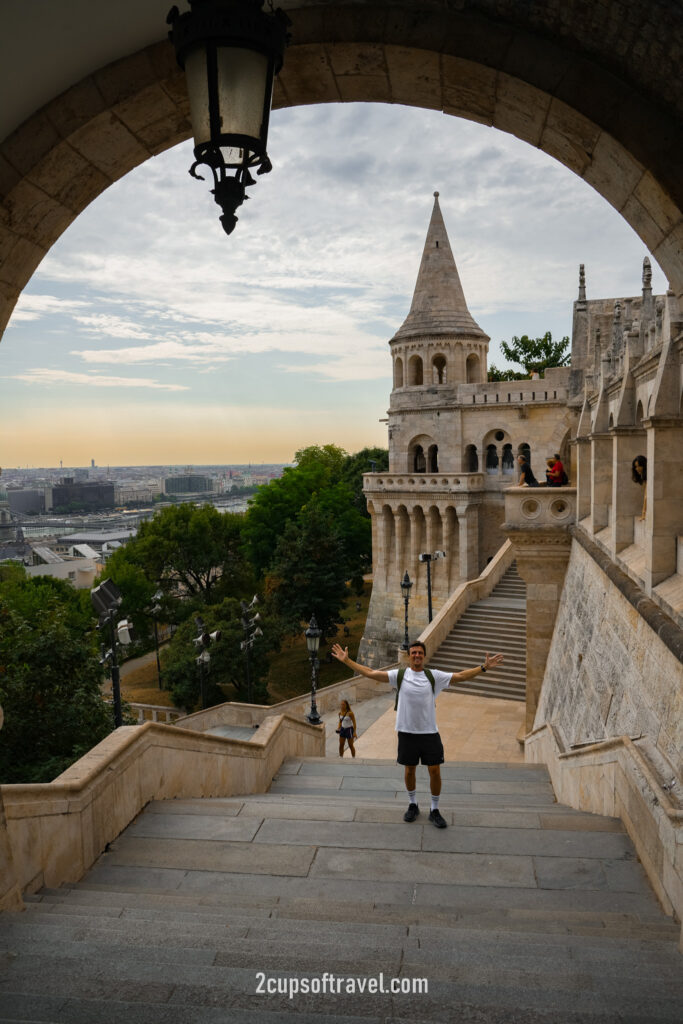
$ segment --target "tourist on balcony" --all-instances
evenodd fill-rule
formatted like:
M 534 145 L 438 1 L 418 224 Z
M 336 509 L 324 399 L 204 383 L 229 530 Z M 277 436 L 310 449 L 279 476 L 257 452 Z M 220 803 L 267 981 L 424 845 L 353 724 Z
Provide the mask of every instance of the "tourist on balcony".
M 643 504 L 641 516 L 639 517 L 642 522 L 646 517 L 646 498 L 647 490 L 646 486 L 647 478 L 647 459 L 644 455 L 639 455 L 632 461 L 632 477 L 633 481 L 643 487 Z
M 530 464 L 524 456 L 520 455 L 517 460 L 520 468 L 520 477 L 518 486 L 538 487 L 539 484 L 531 468 Z
M 336 731 L 339 735 L 339 756 L 343 757 L 345 745 L 347 741 L 352 757 L 355 757 L 355 749 L 353 740 L 357 738 L 356 723 L 355 717 L 347 700 L 342 700 L 339 713 L 339 724 Z
M 558 452 L 553 457 L 546 460 L 547 469 L 546 470 L 546 486 L 565 486 L 569 482 Z

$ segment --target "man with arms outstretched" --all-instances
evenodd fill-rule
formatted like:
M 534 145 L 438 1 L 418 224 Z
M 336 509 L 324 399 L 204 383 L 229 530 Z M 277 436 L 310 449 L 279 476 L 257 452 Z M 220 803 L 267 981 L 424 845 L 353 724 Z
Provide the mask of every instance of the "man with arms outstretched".
M 372 670 L 351 660 L 346 649 L 335 643 L 332 648 L 332 655 L 359 675 L 387 683 L 398 690 L 396 728 L 398 735 L 398 749 L 397 762 L 405 767 L 405 783 L 409 798 L 409 805 L 403 820 L 411 823 L 420 814 L 416 799 L 416 767 L 419 762 L 428 767 L 430 779 L 431 805 L 429 819 L 437 828 L 446 828 L 447 824 L 438 809 L 441 786 L 440 766 L 444 761 L 443 745 L 436 726 L 435 701 L 437 694 L 452 683 L 466 681 L 500 664 L 503 659 L 502 653 L 491 656 L 487 653 L 483 664 L 457 673 L 449 673 L 437 670 L 424 670 L 425 644 L 419 640 L 409 647 L 409 667 L 404 670 Z

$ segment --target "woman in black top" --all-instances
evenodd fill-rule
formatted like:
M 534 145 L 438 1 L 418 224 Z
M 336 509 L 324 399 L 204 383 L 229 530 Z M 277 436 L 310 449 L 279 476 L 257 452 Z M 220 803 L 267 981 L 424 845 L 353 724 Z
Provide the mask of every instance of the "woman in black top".
M 539 485 L 535 477 L 528 461 L 524 457 L 520 455 L 517 460 L 520 467 L 520 477 L 518 486 L 538 487 Z

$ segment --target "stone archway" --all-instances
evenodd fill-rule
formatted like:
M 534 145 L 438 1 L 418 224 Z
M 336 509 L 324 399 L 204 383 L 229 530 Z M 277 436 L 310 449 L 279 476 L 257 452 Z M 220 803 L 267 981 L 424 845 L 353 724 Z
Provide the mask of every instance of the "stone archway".
M 322 102 L 377 101 L 421 106 L 497 127 L 545 151 L 591 184 L 632 226 L 662 267 L 678 297 L 683 296 L 683 182 L 681 178 L 683 90 L 675 51 L 683 20 L 664 0 L 633 0 L 626 19 L 611 2 L 568 7 L 553 0 L 531 0 L 523 5 L 511 0 L 374 0 L 349 5 L 331 0 L 309 0 L 305 7 L 283 0 L 291 18 L 293 42 L 274 95 L 274 108 Z M 190 136 L 185 81 L 177 68 L 170 44 L 161 41 L 92 73 L 50 102 L 4 140 L 0 152 L 0 330 L 5 327 L 18 296 L 53 243 L 86 206 L 109 185 L 142 162 Z

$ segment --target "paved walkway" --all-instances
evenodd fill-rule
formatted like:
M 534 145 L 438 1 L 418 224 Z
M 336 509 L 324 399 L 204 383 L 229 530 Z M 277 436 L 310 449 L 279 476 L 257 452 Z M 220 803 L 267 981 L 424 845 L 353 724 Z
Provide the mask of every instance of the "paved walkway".
M 444 744 L 447 761 L 520 763 L 524 761 L 523 750 L 516 738 L 525 718 L 525 705 L 519 702 L 446 692 L 437 696 L 437 721 Z M 396 746 L 394 696 L 391 692 L 351 706 L 356 717 L 358 733 L 356 748 L 357 756 L 370 759 L 395 758 Z M 326 727 L 326 757 L 338 758 L 337 711 L 323 716 Z M 350 754 L 346 746 L 344 757 L 350 760 Z

